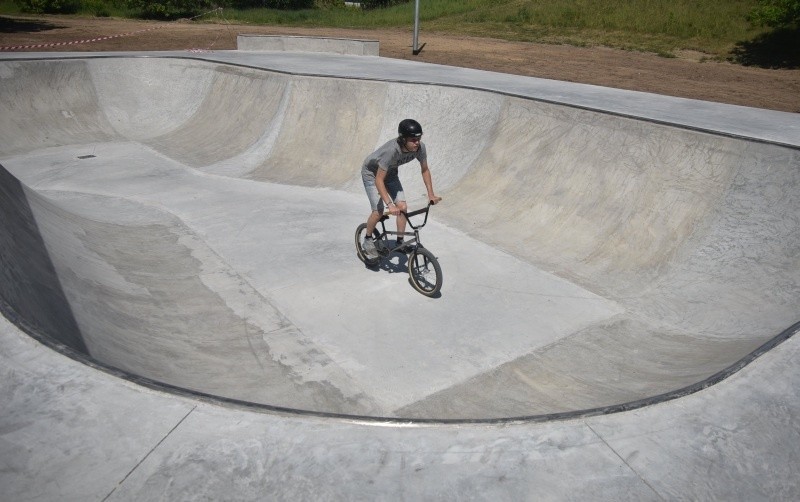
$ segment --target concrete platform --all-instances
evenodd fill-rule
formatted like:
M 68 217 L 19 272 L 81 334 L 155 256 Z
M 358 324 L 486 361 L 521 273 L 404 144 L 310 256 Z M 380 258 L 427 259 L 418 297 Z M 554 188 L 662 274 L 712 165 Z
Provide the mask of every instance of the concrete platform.
M 241 34 L 237 36 L 237 51 L 266 51 L 317 52 L 350 55 L 358 55 L 379 56 L 379 41 L 373 40 L 364 40 L 322 37 L 274 35 Z
M 0 446 L 5 463 L 0 479 L 14 499 L 67 497 L 71 499 L 222 498 L 235 492 L 237 499 L 620 498 L 792 498 L 800 491 L 791 474 L 799 464 L 791 439 L 798 436 L 797 348 L 800 260 L 800 119 L 797 115 L 365 56 L 223 52 L 203 54 L 17 54 L 0 57 L 0 156 L 4 222 L 0 236 L 5 320 L 0 348 L 4 362 Z M 400 256 L 371 272 L 354 257 L 353 232 L 368 210 L 357 173 L 362 159 L 409 116 L 422 121 L 437 192 L 444 196 L 422 238 L 443 264 L 445 284 L 440 298 L 427 299 L 410 288 Z M 417 167 L 407 167 L 401 175 L 414 205 L 424 202 Z

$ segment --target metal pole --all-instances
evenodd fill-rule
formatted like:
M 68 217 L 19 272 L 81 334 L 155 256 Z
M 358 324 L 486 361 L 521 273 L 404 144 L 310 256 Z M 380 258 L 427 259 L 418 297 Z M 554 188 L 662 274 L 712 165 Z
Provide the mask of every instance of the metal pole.
M 416 55 L 419 53 L 420 49 L 418 44 L 419 32 L 419 0 L 415 0 L 414 30 L 413 37 L 413 54 Z

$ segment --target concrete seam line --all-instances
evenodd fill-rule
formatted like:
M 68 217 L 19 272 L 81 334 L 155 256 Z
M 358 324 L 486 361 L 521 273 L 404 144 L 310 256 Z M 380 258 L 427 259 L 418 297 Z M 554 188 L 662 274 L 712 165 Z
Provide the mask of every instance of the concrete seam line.
M 147 453 L 123 478 L 103 499 L 104 502 L 114 493 L 117 488 L 121 486 L 156 449 L 180 426 L 197 407 L 195 404 L 184 417 L 180 419 L 174 427 L 156 444 Z

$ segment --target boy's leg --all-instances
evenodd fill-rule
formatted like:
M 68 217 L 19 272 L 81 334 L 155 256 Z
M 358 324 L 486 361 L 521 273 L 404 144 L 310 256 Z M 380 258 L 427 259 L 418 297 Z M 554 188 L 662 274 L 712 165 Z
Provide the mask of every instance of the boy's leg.
M 398 240 L 402 241 L 404 237 L 403 234 L 405 232 L 406 224 L 406 218 L 403 214 L 397 215 L 397 224 Z M 404 200 L 396 201 L 396 206 L 402 211 L 407 212 L 407 205 Z
M 383 212 L 383 204 L 376 186 L 374 177 L 365 177 L 362 177 L 362 179 L 372 210 L 367 220 L 367 236 L 371 236 Z
M 407 212 L 407 204 L 405 198 L 404 191 L 399 179 L 395 178 L 387 182 L 387 189 L 397 208 L 404 212 Z M 402 235 L 405 231 L 406 225 L 406 219 L 404 215 L 401 214 L 397 216 L 397 221 L 396 223 L 398 235 L 398 241 L 402 241 L 404 236 Z
M 376 226 L 381 217 L 381 213 L 374 210 L 370 214 L 367 220 L 367 227 L 366 231 L 368 236 L 372 236 Z

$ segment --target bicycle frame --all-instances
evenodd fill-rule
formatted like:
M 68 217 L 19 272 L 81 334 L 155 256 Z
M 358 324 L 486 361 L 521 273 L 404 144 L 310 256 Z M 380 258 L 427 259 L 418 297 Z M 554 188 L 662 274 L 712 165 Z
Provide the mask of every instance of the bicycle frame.
M 401 213 L 406 219 L 407 223 L 414 232 L 405 232 L 401 233 L 396 231 L 390 231 L 385 229 L 385 221 L 389 219 L 391 215 L 386 213 L 378 220 L 381 227 L 379 234 L 379 239 L 386 243 L 387 237 L 391 235 L 400 236 L 400 235 L 413 237 L 402 245 L 391 249 L 386 248 L 389 253 L 396 251 L 402 247 L 411 249 L 412 245 L 422 247 L 419 230 L 426 225 L 430 208 L 432 204 L 430 201 L 425 208 L 420 209 L 410 212 L 401 211 Z M 411 217 L 424 213 L 425 217 L 421 224 L 416 225 L 411 221 Z
M 377 256 L 368 255 L 362 245 L 366 239 L 367 223 L 362 223 L 357 226 L 355 234 L 355 245 L 358 257 L 367 267 L 372 268 L 395 252 L 405 254 L 408 259 L 409 282 L 417 291 L 426 296 L 431 297 L 438 295 L 442 285 L 442 275 L 441 268 L 435 255 L 420 243 L 420 229 L 426 225 L 431 204 L 430 201 L 426 208 L 410 212 L 401 211 L 413 232 L 405 232 L 388 231 L 384 223 L 390 216 L 385 214 L 378 220 L 380 228 L 376 223 L 376 227 L 373 231 Z M 388 239 L 389 235 L 404 236 L 414 236 L 408 242 L 390 249 L 388 245 Z M 424 213 L 425 217 L 422 223 L 416 224 L 410 220 L 413 217 Z

